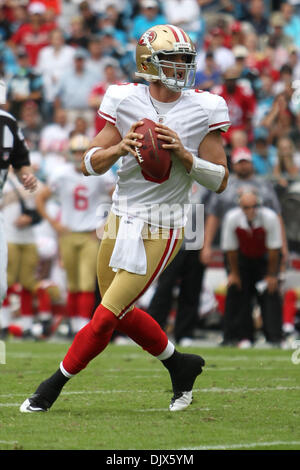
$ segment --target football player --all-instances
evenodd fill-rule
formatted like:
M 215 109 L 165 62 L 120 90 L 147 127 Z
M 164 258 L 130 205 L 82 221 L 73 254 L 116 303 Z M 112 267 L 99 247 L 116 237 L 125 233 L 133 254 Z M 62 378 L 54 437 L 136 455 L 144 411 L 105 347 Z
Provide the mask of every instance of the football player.
M 187 34 L 180 28 L 170 25 L 158 25 L 145 32 L 140 39 L 136 48 L 137 75 L 149 82 L 149 85 L 134 83 L 109 86 L 98 112 L 107 121 L 104 128 L 94 139 L 83 157 L 82 170 L 85 175 L 103 175 L 122 157 L 112 206 L 98 254 L 98 281 L 102 300 L 90 322 L 79 331 L 57 371 L 40 385 L 32 396 L 24 401 L 20 408 L 21 412 L 45 411 L 50 408 L 69 379 L 78 373 L 107 346 L 114 330 L 123 332 L 164 365 L 170 374 L 173 390 L 173 395 L 169 408 L 172 412 L 182 410 L 191 405 L 193 384 L 204 366 L 204 359 L 197 355 L 179 353 L 155 320 L 148 314 L 135 306 L 136 302 L 176 255 L 182 242 L 185 220 L 185 206 L 189 204 L 189 191 L 194 180 L 215 192 L 223 192 L 227 183 L 228 173 L 221 135 L 230 125 L 227 106 L 223 98 L 194 89 L 196 49 Z M 136 160 L 136 147 L 141 147 L 139 128 L 144 117 L 157 122 L 157 137 L 163 141 L 163 147 L 172 151 L 172 166 L 168 180 L 160 183 L 145 179 Z
M 67 311 L 71 321 L 71 328 L 73 333 L 77 333 L 91 318 L 95 303 L 96 263 L 99 241 L 97 237 L 96 230 L 101 222 L 96 216 L 100 204 L 111 204 L 111 196 L 115 183 L 115 179 L 111 171 L 100 177 L 85 178 L 80 169 L 82 153 L 88 148 L 90 142 L 86 136 L 78 134 L 70 139 L 66 164 L 61 166 L 49 176 L 47 183 L 36 195 L 36 201 L 37 207 L 42 217 L 48 220 L 59 236 L 59 245 L 62 261 L 66 274 L 68 295 L 67 300 Z M 48 199 L 54 195 L 60 206 L 60 220 L 55 219 L 47 210 L 46 204 Z
M 11 308 L 10 297 L 17 284 L 21 287 L 20 294 L 20 318 L 22 326 L 24 338 L 31 337 L 31 331 L 35 318 L 34 305 L 35 291 L 37 280 L 37 274 L 39 262 L 38 250 L 35 235 L 35 231 L 36 225 L 32 223 L 33 219 L 32 214 L 24 212 L 28 210 L 30 211 L 35 209 L 35 195 L 25 190 L 23 186 L 19 181 L 16 174 L 10 168 L 9 170 L 3 192 L 2 204 L 1 204 L 4 221 L 4 228 L 8 254 L 7 261 L 7 295 L 3 301 L 2 316 L 8 320 L 11 316 Z
M 14 172 L 24 189 L 30 192 L 34 192 L 37 187 L 37 180 L 30 165 L 30 158 L 29 151 L 22 132 L 19 127 L 15 117 L 0 108 L 0 200 L 2 197 L 3 189 L 8 173 L 10 166 L 12 166 Z M 2 214 L 0 211 L 0 308 L 7 292 L 7 243 L 4 231 L 4 223 Z M 0 329 L 2 329 L 1 336 L 5 337 L 7 332 L 7 327 L 10 321 L 9 314 L 2 311 Z M 5 83 L 2 79 L 0 82 L 0 106 L 6 103 L 6 87 Z

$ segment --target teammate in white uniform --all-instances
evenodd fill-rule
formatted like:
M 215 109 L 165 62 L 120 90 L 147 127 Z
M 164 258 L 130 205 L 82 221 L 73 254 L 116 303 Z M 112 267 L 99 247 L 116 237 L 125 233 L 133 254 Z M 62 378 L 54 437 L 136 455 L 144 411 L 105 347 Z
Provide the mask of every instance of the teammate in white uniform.
M 95 312 L 91 322 L 78 332 L 59 368 L 52 376 L 40 384 L 35 393 L 21 405 L 20 412 L 45 411 L 51 407 L 66 382 L 81 370 L 106 347 L 114 330 L 122 331 L 153 356 L 160 360 L 169 372 L 173 389 L 173 396 L 170 406 L 171 411 L 183 410 L 192 403 L 192 387 L 204 364 L 204 360 L 198 355 L 179 353 L 155 320 L 145 312 L 136 307 L 135 303 L 179 251 L 183 236 L 185 220 L 184 204 L 188 202 L 191 185 L 194 180 L 213 191 L 222 192 L 226 187 L 228 175 L 221 134 L 230 125 L 226 103 L 222 98 L 192 89 L 195 75 L 195 48 L 187 34 L 181 29 L 171 25 L 158 25 L 145 32 L 139 41 L 136 50 L 138 75 L 150 82 L 149 86 L 138 84 L 113 85 L 109 87 L 100 107 L 100 113 L 107 121 L 105 127 L 94 139 L 89 150 L 84 154 L 82 169 L 85 176 L 104 174 L 122 157 L 116 189 L 113 196 L 113 206 L 106 225 L 98 256 L 98 280 L 102 300 Z M 143 139 L 138 129 L 145 117 L 157 122 L 158 138 L 163 141 L 163 147 L 172 151 L 172 166 L 169 178 L 160 184 L 145 179 L 135 158 L 136 154 L 135 148 L 142 145 L 137 139 Z
M 13 172 L 9 171 L 5 186 L 3 190 L 2 209 L 4 220 L 4 227 L 8 251 L 7 276 L 7 295 L 4 300 L 1 313 L 7 327 L 9 323 L 11 315 L 10 298 L 11 291 L 17 283 L 21 286 L 20 297 L 20 317 L 24 338 L 30 334 L 34 319 L 34 300 L 37 278 L 39 259 L 37 246 L 35 238 L 35 225 L 32 224 L 32 216 L 25 213 L 23 208 L 31 210 L 35 210 L 35 195 L 30 193 L 24 189 Z
M 89 139 L 83 135 L 76 135 L 70 140 L 69 151 L 70 160 L 60 167 L 49 176 L 47 183 L 37 194 L 37 207 L 43 217 L 48 220 L 59 236 L 59 243 L 63 266 L 66 271 L 68 292 L 67 303 L 67 310 L 71 320 L 72 333 L 77 333 L 91 318 L 95 303 L 96 264 L 99 241 L 97 237 L 96 230 L 101 228 L 104 224 L 103 216 L 111 204 L 111 196 L 115 183 L 115 178 L 111 171 L 100 177 L 94 177 L 87 179 L 80 170 L 81 156 L 89 144 Z M 46 208 L 46 202 L 51 197 L 55 197 L 60 206 L 60 220 L 51 217 Z

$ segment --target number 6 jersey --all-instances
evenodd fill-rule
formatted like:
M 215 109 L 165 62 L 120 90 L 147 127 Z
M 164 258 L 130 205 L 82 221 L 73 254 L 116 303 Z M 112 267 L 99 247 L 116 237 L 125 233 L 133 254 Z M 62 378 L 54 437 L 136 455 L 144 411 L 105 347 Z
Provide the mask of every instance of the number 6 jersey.
M 107 90 L 99 109 L 99 115 L 106 120 L 116 126 L 122 138 L 128 133 L 133 123 L 146 118 L 162 123 L 177 133 L 183 145 L 188 151 L 197 156 L 199 145 L 207 133 L 216 129 L 227 130 L 230 125 L 227 106 L 223 98 L 216 95 L 198 90 L 184 90 L 178 100 L 172 103 L 159 103 L 150 96 L 149 86 L 141 84 L 131 83 L 129 84 L 111 85 Z M 161 183 L 157 183 L 145 180 L 141 172 L 140 167 L 132 155 L 128 153 L 122 160 L 118 175 L 117 185 L 114 193 L 112 210 L 117 215 L 127 214 L 139 217 L 152 225 L 179 228 L 185 225 L 190 202 L 189 194 L 193 181 L 181 162 L 173 155 L 172 160 L 172 166 L 169 179 Z M 161 105 L 158 111 L 157 104 Z
M 57 200 L 60 206 L 60 223 L 73 232 L 85 232 L 95 230 L 101 223 L 104 216 L 111 203 L 111 193 L 114 187 L 115 182 L 115 178 L 111 170 L 104 175 L 86 177 L 75 169 L 72 163 L 66 163 L 61 166 L 48 177 L 48 184 Z

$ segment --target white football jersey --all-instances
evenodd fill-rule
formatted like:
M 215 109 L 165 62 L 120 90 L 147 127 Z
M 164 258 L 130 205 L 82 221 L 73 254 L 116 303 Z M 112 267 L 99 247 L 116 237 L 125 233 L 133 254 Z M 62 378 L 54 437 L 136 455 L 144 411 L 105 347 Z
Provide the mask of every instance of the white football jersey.
M 151 100 L 148 85 L 130 83 L 129 84 L 111 85 L 107 90 L 99 109 L 99 115 L 116 126 L 122 138 L 126 135 L 134 122 L 147 118 L 156 122 L 160 121 L 178 134 L 184 147 L 194 155 L 198 155 L 198 149 L 199 145 L 208 132 L 216 129 L 227 130 L 230 124 L 227 106 L 222 97 L 198 90 L 185 90 L 172 108 L 163 116 L 159 116 Z M 172 157 L 172 166 L 169 178 L 162 183 L 152 182 L 144 179 L 136 159 L 129 154 L 123 157 L 113 198 L 112 211 L 118 215 L 126 214 L 137 215 L 150 224 L 165 227 L 179 228 L 185 225 L 190 203 L 189 194 L 193 181 L 182 164 L 176 157 Z
M 111 199 L 111 193 L 115 184 L 115 178 L 111 170 L 104 175 L 86 177 L 81 172 L 77 172 L 72 163 L 67 163 L 60 167 L 49 176 L 48 183 L 51 189 L 60 205 L 60 223 L 73 232 L 81 232 L 92 231 L 102 225 L 104 216 L 109 214 L 106 212 L 110 209 Z
M 3 193 L 4 196 L 13 196 L 14 198 L 11 202 L 4 206 L 3 209 L 4 222 L 5 234 L 7 242 L 15 244 L 28 244 L 35 243 L 34 226 L 30 225 L 19 229 L 15 224 L 17 220 L 22 214 L 21 206 L 15 189 L 16 187 L 25 202 L 27 208 L 31 209 L 35 209 L 35 201 L 34 194 L 25 190 L 14 173 L 12 171 L 4 186 Z

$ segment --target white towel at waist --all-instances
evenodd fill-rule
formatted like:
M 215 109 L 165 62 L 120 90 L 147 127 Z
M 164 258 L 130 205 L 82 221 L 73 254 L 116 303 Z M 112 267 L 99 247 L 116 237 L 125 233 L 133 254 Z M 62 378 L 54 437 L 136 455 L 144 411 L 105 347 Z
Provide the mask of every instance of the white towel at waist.
M 122 216 L 120 220 L 119 228 L 113 252 L 110 261 L 109 266 L 115 271 L 122 269 L 135 274 L 145 275 L 147 271 L 147 259 L 144 244 L 142 237 L 142 231 L 145 222 L 143 220 L 129 216 Z

